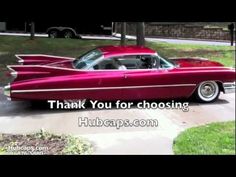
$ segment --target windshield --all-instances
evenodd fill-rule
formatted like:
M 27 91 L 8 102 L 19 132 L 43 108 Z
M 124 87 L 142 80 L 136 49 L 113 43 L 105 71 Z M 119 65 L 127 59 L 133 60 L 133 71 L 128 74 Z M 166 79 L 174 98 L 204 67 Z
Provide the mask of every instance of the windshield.
M 77 58 L 73 61 L 73 64 L 74 68 L 81 69 L 86 69 L 90 67 L 88 66 L 90 66 L 97 62 L 98 59 L 102 57 L 102 52 L 100 50 L 96 49 L 95 49 L 93 50 L 92 50 Z
M 160 60 L 160 67 L 163 68 L 171 68 L 177 65 L 172 61 L 171 60 L 171 59 L 164 58 L 158 55 L 158 56 Z

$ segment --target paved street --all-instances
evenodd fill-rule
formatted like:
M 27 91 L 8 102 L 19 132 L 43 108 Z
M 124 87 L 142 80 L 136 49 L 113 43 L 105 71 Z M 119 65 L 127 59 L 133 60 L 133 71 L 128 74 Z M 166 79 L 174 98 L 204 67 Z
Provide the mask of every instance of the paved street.
M 209 45 L 215 45 L 226 46 L 230 46 L 230 40 L 229 42 L 213 41 L 202 40 L 186 39 L 172 39 L 156 38 L 146 38 L 147 41 L 158 42 L 165 42 L 175 44 L 194 44 Z M 235 42 L 234 45 L 235 47 Z
M 162 110 L 158 109 L 144 109 L 142 110 L 135 108 L 127 110 L 116 109 L 108 110 L 93 110 L 89 108 L 85 110 L 75 110 L 71 111 L 67 110 L 50 110 L 47 105 L 36 106 L 26 102 L 15 102 L 7 101 L 5 96 L 0 93 L 0 132 L 5 133 L 28 133 L 37 131 L 43 128 L 48 131 L 59 134 L 63 133 L 70 134 L 77 136 L 81 136 L 92 141 L 95 147 L 95 154 L 173 154 L 172 149 L 172 142 L 176 135 L 187 128 L 213 122 L 235 120 L 235 94 L 221 94 L 220 98 L 217 102 L 210 104 L 199 104 L 194 102 L 190 102 L 189 112 L 184 112 L 181 110 L 170 110 L 166 109 Z M 146 128 L 141 127 L 137 128 L 132 127 L 128 128 L 121 128 L 118 130 L 113 127 L 78 127 L 78 117 L 87 117 L 94 120 L 97 116 L 101 119 L 119 119 L 123 118 L 132 120 L 137 119 L 157 119 L 159 124 L 158 127 Z
M 144 39 L 148 40 L 146 41 L 157 42 L 164 42 L 176 44 L 193 44 L 212 45 L 217 45 L 228 46 L 230 45 L 230 41 L 211 41 L 203 40 L 185 39 L 176 39 L 158 38 L 157 37 L 153 38 L 148 37 Z M 105 40 L 120 40 L 120 34 L 115 34 L 114 36 L 110 36 L 86 35 L 81 35 L 82 39 L 86 39 Z M 28 33 L 6 33 L 0 32 L 0 35 L 11 36 L 30 36 L 30 34 Z M 126 38 L 131 40 L 135 40 L 137 38 L 134 36 L 127 35 Z M 36 37 L 48 37 L 48 35 L 46 34 L 35 34 Z M 235 47 L 235 42 L 234 45 Z
M 155 42 L 165 42 L 175 44 L 193 44 L 210 45 L 217 45 L 226 46 L 230 46 L 230 41 L 221 41 L 205 40 L 188 39 L 177 39 L 165 38 L 153 37 L 151 38 L 149 37 L 144 38 L 148 41 Z M 127 39 L 131 39 L 135 40 L 137 38 L 134 36 L 127 35 L 126 37 Z M 115 34 L 114 36 L 118 37 L 122 36 L 120 34 Z M 234 45 L 235 47 L 235 42 Z

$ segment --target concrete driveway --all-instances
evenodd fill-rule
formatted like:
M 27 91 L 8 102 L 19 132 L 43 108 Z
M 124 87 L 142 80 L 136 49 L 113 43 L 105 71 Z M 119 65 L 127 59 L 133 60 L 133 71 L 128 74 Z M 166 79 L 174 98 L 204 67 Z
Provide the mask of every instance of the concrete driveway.
M 235 94 L 222 94 L 217 102 L 210 104 L 200 104 L 190 101 L 189 112 L 184 112 L 181 110 L 142 109 L 133 108 L 128 110 L 115 109 L 109 110 L 93 110 L 89 108 L 85 110 L 75 110 L 71 111 L 65 110 L 51 110 L 46 106 L 48 105 L 34 106 L 27 102 L 15 102 L 7 101 L 5 96 L 0 92 L 0 133 L 28 133 L 38 131 L 42 128 L 51 132 L 60 134 L 65 133 L 84 137 L 91 141 L 95 145 L 95 150 L 94 154 L 173 154 L 172 149 L 173 140 L 179 133 L 187 128 L 213 122 L 235 120 Z M 91 119 L 98 117 L 101 119 L 119 119 L 123 118 L 132 120 L 135 119 L 157 119 L 160 126 L 153 128 L 143 127 L 135 128 L 133 127 L 116 129 L 112 127 L 78 127 L 78 117 L 87 117 Z

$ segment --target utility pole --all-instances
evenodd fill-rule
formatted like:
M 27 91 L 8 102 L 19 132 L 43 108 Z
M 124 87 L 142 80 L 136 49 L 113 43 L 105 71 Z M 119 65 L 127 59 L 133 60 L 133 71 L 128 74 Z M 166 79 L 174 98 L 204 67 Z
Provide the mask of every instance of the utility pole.
M 136 41 L 138 46 L 145 46 L 145 26 L 144 22 L 137 22 L 136 25 L 136 35 L 137 39 Z
M 33 22 L 31 22 L 30 27 L 31 27 L 30 30 L 30 39 L 33 40 L 34 40 L 35 34 L 35 23 Z
M 121 41 L 120 45 L 122 46 L 126 45 L 126 22 L 122 22 L 121 25 Z

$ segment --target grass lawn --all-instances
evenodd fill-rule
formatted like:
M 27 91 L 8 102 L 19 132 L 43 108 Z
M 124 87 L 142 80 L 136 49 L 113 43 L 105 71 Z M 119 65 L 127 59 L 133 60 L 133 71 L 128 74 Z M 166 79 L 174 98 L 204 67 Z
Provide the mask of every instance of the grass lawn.
M 184 155 L 188 155 L 192 154 L 197 155 L 203 154 L 204 155 L 225 155 L 230 154 L 235 155 L 235 121 L 229 121 L 231 122 L 215 123 L 209 124 L 202 126 L 192 128 L 188 129 L 180 134 L 174 141 L 173 149 L 175 154 Z
M 0 36 L 0 85 L 6 84 L 9 80 L 5 77 L 7 70 L 6 65 L 12 64 L 16 64 L 17 60 L 14 55 L 17 54 L 47 54 L 65 56 L 73 57 L 77 57 L 83 53 L 89 50 L 98 46 L 105 45 L 119 45 L 119 41 L 105 40 L 90 40 L 68 39 L 57 39 L 41 38 L 37 38 L 34 40 L 29 40 L 29 37 L 2 36 Z M 169 58 L 170 57 L 202 57 L 221 62 L 227 66 L 235 66 L 234 56 L 235 54 L 234 47 L 228 46 L 219 46 L 184 44 L 170 44 L 162 42 L 157 43 L 151 42 L 147 42 L 147 46 L 157 51 L 161 56 Z M 128 41 L 128 44 L 135 44 L 135 41 Z

